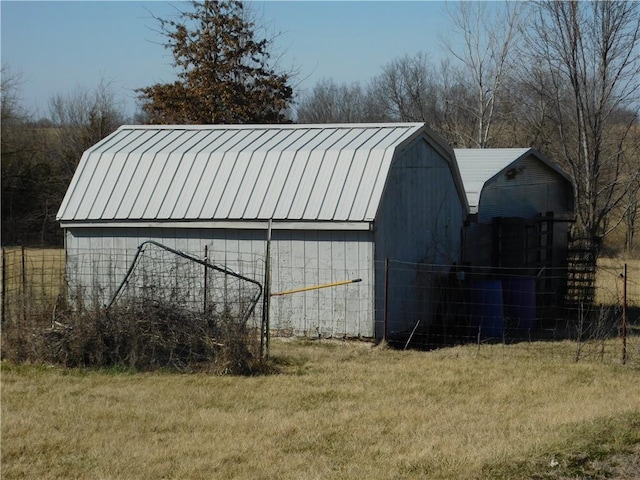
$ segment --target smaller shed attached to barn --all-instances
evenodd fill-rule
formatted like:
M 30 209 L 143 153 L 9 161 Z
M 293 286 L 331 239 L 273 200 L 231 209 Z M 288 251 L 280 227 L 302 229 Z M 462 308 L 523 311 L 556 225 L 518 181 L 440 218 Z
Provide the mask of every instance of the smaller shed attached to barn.
M 505 148 L 501 149 L 454 149 L 466 192 L 470 211 L 465 228 L 465 246 L 463 250 L 464 260 L 474 265 L 535 268 L 565 265 L 567 244 L 568 226 L 573 218 L 574 202 L 572 181 L 562 169 L 533 148 Z
M 506 149 L 456 149 L 455 153 L 466 190 L 470 211 L 463 230 L 463 262 L 468 272 L 466 286 L 471 302 L 472 325 L 475 329 L 473 335 L 491 338 L 530 339 L 532 334 L 544 336 L 546 332 L 552 332 L 557 310 L 564 303 L 569 286 L 570 275 L 567 263 L 569 250 L 569 228 L 573 221 L 574 199 L 572 181 L 559 166 L 532 148 L 510 148 Z
M 510 217 L 533 218 L 541 212 L 555 212 L 562 213 L 573 212 L 573 189 L 571 180 L 561 167 L 548 159 L 535 149 L 529 148 L 494 148 L 492 149 L 458 149 L 454 150 L 465 188 L 471 215 L 477 214 L 477 223 L 490 223 L 495 217 Z
M 424 124 L 184 126 L 124 126 L 84 153 L 57 216 L 65 232 L 68 276 L 74 288 L 87 290 L 103 304 L 114 294 L 142 243 L 150 240 L 224 266 L 248 277 L 263 281 L 267 227 L 272 226 L 272 293 L 359 278 L 363 281 L 347 286 L 312 290 L 273 298 L 270 310 L 273 330 L 296 335 L 380 338 L 382 332 L 385 258 L 402 261 L 447 264 L 460 261 L 462 224 L 467 213 L 466 197 L 452 149 Z M 182 278 L 177 264 L 149 263 L 156 269 L 141 276 L 148 291 L 169 288 L 191 297 L 211 287 L 203 278 Z M 412 327 L 419 312 L 408 313 L 405 305 L 425 301 L 418 288 L 406 288 L 419 281 L 415 276 L 391 286 L 393 302 L 387 305 L 389 332 L 402 333 Z M 171 285 L 159 285 L 165 276 Z

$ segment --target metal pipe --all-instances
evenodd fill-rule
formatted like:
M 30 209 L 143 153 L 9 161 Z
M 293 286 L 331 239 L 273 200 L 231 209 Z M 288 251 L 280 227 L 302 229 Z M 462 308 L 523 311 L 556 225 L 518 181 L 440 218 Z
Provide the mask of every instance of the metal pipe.
M 419 324 L 420 324 L 420 320 L 418 320 L 411 333 L 405 345 L 404 350 L 408 350 L 407 349 L 417 329 Z
M 314 286 L 306 287 L 284 291 L 282 292 L 272 293 L 271 296 L 279 296 L 308 291 L 337 286 L 360 282 L 363 281 L 359 278 L 357 279 L 349 280 L 330 283 Z
M 26 296 L 27 281 L 26 272 L 25 247 L 21 245 L 21 274 L 22 296 L 22 306 L 23 320 L 26 325 L 27 319 Z
M 209 262 L 208 251 L 208 245 L 204 245 L 204 261 L 206 265 L 204 267 L 204 290 L 203 311 L 206 316 L 208 312 L 208 266 Z
M 206 262 L 198 258 L 180 251 L 176 250 L 152 240 L 148 240 L 139 245 L 138 249 L 124 279 L 106 307 L 108 311 L 117 299 L 117 298 L 128 282 L 129 278 L 133 271 L 136 263 L 140 255 L 144 249 L 145 245 L 153 245 L 170 252 L 176 255 L 206 267 L 232 276 L 239 279 L 252 283 L 258 287 L 257 295 L 255 297 L 251 308 L 243 320 L 246 320 L 251 314 L 262 293 L 262 285 L 258 281 L 237 273 L 230 269 L 225 267 Z
M 264 288 L 261 333 L 261 343 L 260 350 L 261 358 L 267 360 L 269 359 L 270 337 L 270 307 L 271 271 L 271 247 L 272 225 L 272 219 L 270 219 L 268 223 L 267 234 L 267 239 L 265 257 L 265 267 Z

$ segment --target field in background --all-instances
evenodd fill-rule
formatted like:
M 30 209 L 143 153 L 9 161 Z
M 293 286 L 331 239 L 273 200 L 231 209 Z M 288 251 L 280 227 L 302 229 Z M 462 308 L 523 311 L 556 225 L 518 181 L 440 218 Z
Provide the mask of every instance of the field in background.
M 430 352 L 400 351 L 363 343 L 331 341 L 272 341 L 271 354 L 282 373 L 263 377 L 228 377 L 159 373 L 135 374 L 119 371 L 67 371 L 52 367 L 2 365 L 2 478 L 110 478 L 363 479 L 415 478 L 454 479 L 588 478 L 603 478 L 627 469 L 620 478 L 638 478 L 639 470 L 630 471 L 640 443 L 640 385 L 637 368 L 612 364 L 561 361 L 571 355 L 548 355 L 546 349 L 574 348 L 569 343 L 541 344 L 540 355 L 529 345 L 495 346 L 512 352 L 508 355 L 486 355 L 472 346 L 449 348 Z M 620 465 L 605 460 L 613 454 L 626 455 Z M 515 352 L 526 347 L 526 355 Z
M 22 251 L 20 247 L 5 247 L 5 253 L 7 288 L 11 290 L 18 290 L 25 286 L 35 292 L 43 292 L 47 295 L 57 296 L 63 284 L 65 261 L 63 249 L 40 249 L 24 248 L 24 267 L 26 274 L 22 276 Z M 628 260 L 616 258 L 600 258 L 598 262 L 598 273 L 596 281 L 597 293 L 596 299 L 599 303 L 620 305 L 622 300 L 623 289 L 622 274 L 624 265 L 626 262 L 628 271 L 627 294 L 629 301 L 640 306 L 640 260 Z
M 627 266 L 627 291 L 628 303 L 633 306 L 640 308 L 640 260 L 630 260 L 615 258 L 600 258 L 598 261 L 598 267 L 596 281 L 596 301 L 606 305 L 621 305 L 623 298 L 623 280 L 622 276 L 625 263 Z
M 49 298 L 55 299 L 62 290 L 64 285 L 65 261 L 65 254 L 63 249 L 50 248 L 38 249 L 15 247 L 3 247 L 3 263 L 0 275 L 0 279 L 5 287 L 5 294 L 10 295 L 26 291 L 30 296 L 38 299 Z

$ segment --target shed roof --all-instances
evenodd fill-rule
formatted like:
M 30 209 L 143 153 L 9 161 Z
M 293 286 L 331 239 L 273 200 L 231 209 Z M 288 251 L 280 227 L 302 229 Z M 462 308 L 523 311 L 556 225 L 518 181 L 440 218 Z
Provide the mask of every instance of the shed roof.
M 375 217 L 396 148 L 422 134 L 432 138 L 433 134 L 423 123 L 398 124 L 324 125 L 123 126 L 84 153 L 57 215 L 60 222 L 116 221 L 254 220 L 325 221 L 372 221 Z
M 554 170 L 569 182 L 570 180 L 567 175 L 559 166 L 552 162 L 535 149 L 529 148 L 490 148 L 486 149 L 454 149 L 455 154 L 467 197 L 470 213 L 477 213 L 480 195 L 486 182 L 502 172 L 515 162 L 529 155 L 533 156 Z

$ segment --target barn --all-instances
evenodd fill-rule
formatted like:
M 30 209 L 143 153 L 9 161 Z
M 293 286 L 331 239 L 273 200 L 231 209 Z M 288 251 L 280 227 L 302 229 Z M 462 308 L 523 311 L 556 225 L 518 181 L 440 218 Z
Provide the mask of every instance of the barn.
M 121 286 L 144 242 L 149 241 L 222 266 L 227 271 L 263 282 L 267 236 L 270 231 L 271 292 L 276 293 L 356 279 L 360 282 L 270 297 L 271 330 L 290 335 L 381 338 L 383 309 L 387 311 L 389 331 L 404 332 L 415 322 L 403 310 L 403 305 L 419 295 L 418 289 L 406 288 L 418 279 L 407 277 L 394 295 L 393 284 L 385 290 L 384 261 L 388 258 L 400 261 L 445 264 L 460 261 L 462 224 L 467 214 L 467 202 L 454 154 L 449 145 L 423 124 L 403 123 L 395 124 L 191 126 L 123 126 L 84 153 L 57 216 L 64 231 L 68 278 L 72 289 L 85 289 L 97 303 L 107 303 Z M 144 273 L 145 282 L 154 283 L 171 276 L 174 289 L 189 289 L 189 296 L 202 289 L 202 282 L 181 278 L 177 269 L 156 261 L 148 263 L 157 270 Z

